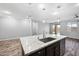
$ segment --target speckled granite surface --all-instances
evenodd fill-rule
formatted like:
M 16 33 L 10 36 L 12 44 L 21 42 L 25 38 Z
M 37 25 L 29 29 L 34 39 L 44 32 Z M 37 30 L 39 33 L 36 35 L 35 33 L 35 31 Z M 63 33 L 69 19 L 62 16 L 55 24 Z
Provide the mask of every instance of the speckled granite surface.
M 28 55 L 35 52 L 36 51 L 45 47 L 56 42 L 65 38 L 66 38 L 66 36 L 60 35 L 58 35 L 46 34 L 45 37 L 49 37 L 56 38 L 56 39 L 46 43 L 42 42 L 39 40 L 40 39 L 42 38 L 42 35 L 41 35 L 34 36 L 22 37 L 20 38 L 22 46 L 23 46 L 24 54 L 24 55 Z M 39 38 L 38 40 L 38 36 L 39 36 Z
M 8 40 L 0 41 L 0 56 L 21 56 L 22 55 L 22 51 L 21 44 L 19 39 L 14 39 L 12 40 Z

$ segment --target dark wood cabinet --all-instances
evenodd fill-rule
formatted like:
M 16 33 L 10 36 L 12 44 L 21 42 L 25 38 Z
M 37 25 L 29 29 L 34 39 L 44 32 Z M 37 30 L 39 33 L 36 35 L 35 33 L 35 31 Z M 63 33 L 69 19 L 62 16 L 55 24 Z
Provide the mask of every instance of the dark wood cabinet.
M 49 56 L 59 56 L 60 54 L 60 42 L 55 42 L 57 43 L 52 44 L 46 48 L 46 55 Z
M 55 56 L 60 56 L 60 41 L 56 43 L 55 46 L 54 51 L 55 49 Z
M 60 43 L 60 55 L 63 56 L 65 52 L 65 38 L 61 40 Z
M 46 52 L 45 54 L 45 49 L 41 49 L 41 50 L 35 52 L 29 55 L 30 56 L 45 56 Z
M 54 56 L 55 54 L 54 46 L 55 47 L 54 45 L 49 45 L 51 46 L 46 47 L 46 56 Z
M 60 56 L 64 55 L 65 51 L 65 39 L 63 39 L 50 45 L 34 53 L 30 54 L 30 56 Z

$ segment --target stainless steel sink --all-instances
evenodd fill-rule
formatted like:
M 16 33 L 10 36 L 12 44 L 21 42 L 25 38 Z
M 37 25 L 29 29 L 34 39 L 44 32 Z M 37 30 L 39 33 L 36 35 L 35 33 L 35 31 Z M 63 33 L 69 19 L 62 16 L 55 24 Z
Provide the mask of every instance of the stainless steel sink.
M 40 41 L 46 43 L 56 39 L 57 38 L 46 37 L 48 38 L 39 39 Z

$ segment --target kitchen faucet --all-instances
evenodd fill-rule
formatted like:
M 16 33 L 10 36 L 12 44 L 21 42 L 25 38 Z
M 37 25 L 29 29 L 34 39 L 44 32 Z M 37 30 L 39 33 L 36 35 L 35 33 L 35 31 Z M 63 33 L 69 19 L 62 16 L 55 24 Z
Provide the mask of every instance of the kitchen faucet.
M 43 30 L 43 38 L 45 38 L 45 32 Z
M 45 38 L 46 36 L 45 37 L 45 32 L 43 31 L 42 37 Z M 38 35 L 37 39 L 40 39 Z

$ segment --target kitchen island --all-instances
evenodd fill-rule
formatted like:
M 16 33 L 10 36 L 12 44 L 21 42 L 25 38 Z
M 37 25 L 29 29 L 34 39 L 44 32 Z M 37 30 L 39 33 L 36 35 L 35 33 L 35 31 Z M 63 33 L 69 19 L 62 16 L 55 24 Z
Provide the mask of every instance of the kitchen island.
M 20 38 L 22 46 L 23 46 L 24 54 L 25 55 L 27 56 L 32 54 L 38 52 L 39 54 L 41 53 L 37 51 L 39 51 L 43 49 L 45 50 L 43 51 L 45 54 L 43 55 L 47 55 L 46 54 L 45 52 L 46 52 L 46 47 L 47 47 L 54 44 L 54 43 L 61 41 L 62 40 L 66 41 L 64 40 L 66 37 L 67 36 L 60 35 L 46 34 L 45 37 L 47 37 L 56 38 L 56 39 L 46 43 L 40 41 L 39 39 L 43 38 L 43 35 L 37 35 L 33 36 L 23 37 Z M 65 45 L 65 41 L 64 43 L 61 45 Z M 37 56 L 39 56 L 38 54 Z M 38 39 L 38 37 L 39 37 L 39 38 Z M 59 44 L 60 43 L 58 43 L 58 44 Z M 65 47 L 64 48 L 65 50 Z

